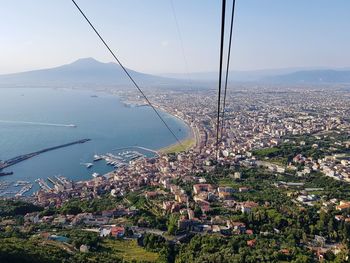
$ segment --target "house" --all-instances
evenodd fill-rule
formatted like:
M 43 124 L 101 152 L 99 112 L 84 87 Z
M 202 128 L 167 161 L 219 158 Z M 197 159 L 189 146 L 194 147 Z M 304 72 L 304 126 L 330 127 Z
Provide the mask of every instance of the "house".
M 38 212 L 35 212 L 31 213 L 27 213 L 24 217 L 24 221 L 26 222 L 30 222 L 35 224 L 39 222 L 39 214 Z
M 193 185 L 193 190 L 194 194 L 199 194 L 201 192 L 206 192 L 213 191 L 213 188 L 211 184 L 197 184 Z
M 277 166 L 277 170 L 275 170 L 279 173 L 285 173 L 285 169 L 286 168 Z
M 240 222 L 229 220 L 228 219 L 226 223 L 227 227 L 227 228 L 231 229 L 238 233 L 244 233 L 246 231 L 246 227 L 245 223 L 241 222 Z
M 65 224 L 66 222 L 66 217 L 62 215 L 59 216 L 55 218 L 54 217 L 53 224 L 60 225 Z
M 174 203 L 173 201 L 163 201 L 163 203 L 162 208 L 166 211 L 170 211 Z
M 82 244 L 79 249 L 80 252 L 85 253 L 89 252 L 89 246 Z
M 53 220 L 53 216 L 46 216 L 42 217 L 41 221 L 44 223 L 48 223 L 52 221 Z
M 344 216 L 340 215 L 335 215 L 335 217 L 334 218 L 338 221 L 342 221 L 346 218 Z
M 188 198 L 186 194 L 175 194 L 175 200 L 180 203 L 186 203 L 188 199 Z
M 200 192 L 199 194 L 194 196 L 193 198 L 196 203 L 201 202 L 201 201 L 204 202 L 207 200 L 208 200 L 208 193 L 206 192 Z
M 154 198 L 159 194 L 157 192 L 153 191 L 149 191 L 145 193 L 145 197 L 148 199 Z
M 112 227 L 110 231 L 111 236 L 113 237 L 120 238 L 124 236 L 125 232 L 125 228 L 123 227 Z
M 249 235 L 253 235 L 253 230 L 249 229 L 247 231 L 246 229 L 246 234 Z
M 111 229 L 103 228 L 100 230 L 100 237 L 106 237 L 110 235 L 111 233 Z
M 210 211 L 210 206 L 209 202 L 203 201 L 199 201 L 201 202 L 197 202 L 197 203 L 199 206 L 203 214 L 204 214 L 209 211 Z
M 344 211 L 345 210 L 350 209 L 350 201 L 340 201 L 340 204 L 336 206 L 336 210 L 340 211 Z
M 227 192 L 219 192 L 219 198 L 225 200 L 227 200 L 231 198 L 231 193 Z
M 194 219 L 195 215 L 194 216 L 194 211 L 192 209 L 188 208 L 187 211 L 188 218 L 191 220 L 192 219 Z
M 251 239 L 253 240 L 248 240 L 247 243 L 248 246 L 252 247 L 256 245 L 256 239 Z
M 248 192 L 249 190 L 249 188 L 247 187 L 239 187 L 239 192 Z
M 231 187 L 218 187 L 218 190 L 217 188 L 218 193 L 226 192 L 227 193 L 233 193 L 234 191 L 235 190 Z
M 235 180 L 236 179 L 241 179 L 242 176 L 240 172 L 235 172 L 233 176 Z
M 281 249 L 279 252 L 285 255 L 290 255 L 290 250 L 288 249 Z
M 89 218 L 84 220 L 84 223 L 88 225 L 103 225 L 108 223 L 109 222 L 109 218 L 105 217 L 92 217 L 94 218 Z
M 102 212 L 102 216 L 105 217 L 109 217 L 110 218 L 114 216 L 114 214 L 115 210 L 105 210 L 103 211 Z
M 78 213 L 72 221 L 72 224 L 75 225 L 80 223 L 86 220 L 90 219 L 94 218 L 93 217 L 92 213 L 80 213 L 79 215 Z
M 254 202 L 248 202 L 250 201 L 246 202 L 245 202 L 241 204 L 241 212 L 244 213 L 251 213 L 251 210 L 256 207 L 258 207 L 258 204 Z

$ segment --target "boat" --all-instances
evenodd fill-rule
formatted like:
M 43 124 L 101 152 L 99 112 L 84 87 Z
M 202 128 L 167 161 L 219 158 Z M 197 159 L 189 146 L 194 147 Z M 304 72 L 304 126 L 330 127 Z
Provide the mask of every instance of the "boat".
M 99 161 L 103 159 L 102 156 L 100 156 L 96 154 L 95 153 L 93 161 L 95 162 Z
M 92 163 L 82 163 L 82 166 L 83 164 L 86 168 L 91 169 L 89 168 L 93 167 L 94 164 Z
M 91 174 L 93 175 L 91 176 L 95 178 L 100 176 L 100 174 L 95 172 L 96 173 Z
M 20 186 L 24 186 L 30 184 L 30 182 L 26 181 L 18 181 L 13 185 L 16 187 Z
M 74 124 L 68 124 L 67 127 L 77 128 L 75 127 L 78 127 Z

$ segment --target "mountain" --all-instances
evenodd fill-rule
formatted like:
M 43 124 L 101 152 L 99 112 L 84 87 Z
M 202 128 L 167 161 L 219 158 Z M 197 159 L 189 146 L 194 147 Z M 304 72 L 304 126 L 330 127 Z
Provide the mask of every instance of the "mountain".
M 74 85 L 78 86 L 101 85 L 130 85 L 131 82 L 119 65 L 115 63 L 103 63 L 91 58 L 83 58 L 69 64 L 52 68 L 4 75 L 0 75 L 0 86 L 17 85 L 37 85 L 41 86 Z M 142 73 L 128 69 L 130 74 L 141 86 L 148 85 L 159 85 L 168 84 L 176 80 Z
M 274 83 L 297 84 L 345 84 L 350 83 L 350 70 L 333 70 L 328 69 L 324 70 L 316 70 L 298 71 L 293 73 L 275 76 L 266 77 L 261 80 Z
M 0 87 L 13 86 L 85 86 L 85 87 L 98 85 L 113 86 L 130 86 L 131 82 L 119 65 L 115 63 L 103 63 L 91 58 L 83 58 L 69 64 L 52 68 L 4 75 L 0 75 Z M 346 68 L 337 70 L 324 68 L 288 68 L 284 69 L 275 69 L 248 71 L 229 71 L 229 82 L 253 82 L 279 84 L 337 84 L 350 83 L 350 69 Z M 218 81 L 218 72 L 202 72 L 186 74 L 165 74 L 159 76 L 143 73 L 128 69 L 130 74 L 141 87 L 150 86 L 175 86 L 179 88 L 199 87 L 204 88 L 212 85 Z M 189 86 L 188 79 L 190 78 L 192 84 Z
M 295 68 L 268 69 L 246 71 L 240 70 L 242 71 L 235 70 L 229 72 L 229 80 L 235 82 L 260 82 L 269 78 L 290 74 L 300 71 L 320 70 L 325 68 L 308 68 L 298 67 L 300 68 L 295 67 Z M 188 74 L 164 74 L 161 76 L 173 78 L 184 79 L 190 78 L 195 81 L 208 81 L 213 82 L 218 80 L 218 72 L 213 71 L 211 72 L 196 72 Z
M 346 84 L 350 83 L 350 68 L 332 69 L 321 67 L 305 68 L 299 67 L 301 68 L 292 68 L 272 69 L 248 71 L 229 71 L 229 82 L 248 82 L 274 84 Z M 218 72 L 195 72 L 188 75 L 184 74 L 165 74 L 162 76 L 183 79 L 187 79 L 189 76 L 193 81 L 212 82 L 218 82 Z

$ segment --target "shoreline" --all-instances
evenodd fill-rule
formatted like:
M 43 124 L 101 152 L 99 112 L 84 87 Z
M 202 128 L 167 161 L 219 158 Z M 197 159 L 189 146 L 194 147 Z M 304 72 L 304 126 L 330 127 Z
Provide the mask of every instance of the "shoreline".
M 160 110 L 183 122 L 189 129 L 190 131 L 186 136 L 186 137 L 180 140 L 180 143 L 179 142 L 175 142 L 171 144 L 157 149 L 152 149 L 159 154 L 176 153 L 180 152 L 187 151 L 196 147 L 200 143 L 197 135 L 197 127 L 193 127 L 188 121 L 182 118 L 167 110 L 159 105 L 153 103 L 153 106 L 159 110 Z M 125 94 L 121 94 L 115 93 L 111 90 L 107 88 L 108 89 L 95 90 L 93 91 L 109 94 L 117 98 L 123 104 L 128 107 L 149 107 L 149 105 L 143 101 L 128 98 Z M 89 91 L 91 89 L 84 89 Z
M 186 137 L 180 140 L 180 143 L 179 142 L 175 142 L 169 145 L 157 149 L 153 149 L 159 154 L 162 154 L 177 153 L 190 150 L 197 146 L 199 143 L 198 139 L 196 135 L 197 133 L 196 128 L 191 125 L 188 121 L 182 118 L 167 110 L 159 105 L 153 103 L 153 106 L 159 110 L 160 110 L 168 114 L 184 123 L 189 129 L 190 130 L 186 136 Z M 123 98 L 122 96 L 115 94 L 111 93 L 115 96 L 120 99 L 122 103 L 123 103 L 127 106 L 141 107 L 145 106 L 149 107 L 149 105 L 144 103 L 145 102 L 137 101 L 132 101 L 127 98 Z M 182 145 L 180 145 L 181 142 Z
M 176 142 L 170 145 L 161 148 L 156 150 L 158 152 L 164 154 L 173 153 L 177 153 L 190 150 L 191 149 L 195 147 L 199 144 L 195 129 L 188 121 L 170 112 L 163 108 L 158 105 L 154 106 L 158 109 L 163 111 L 175 118 L 176 118 L 186 124 L 186 125 L 189 129 L 190 130 L 185 138 L 181 139 L 180 142 Z M 179 144 L 181 143 L 182 145 Z

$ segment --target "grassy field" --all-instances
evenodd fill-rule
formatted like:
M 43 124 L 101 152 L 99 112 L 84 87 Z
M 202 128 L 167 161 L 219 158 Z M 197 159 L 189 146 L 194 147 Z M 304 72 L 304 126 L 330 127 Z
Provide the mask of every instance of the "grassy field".
M 171 153 L 177 153 L 188 150 L 189 149 L 195 144 L 195 140 L 194 138 L 191 138 L 181 141 L 182 145 L 178 144 L 174 144 L 168 147 L 162 148 L 164 149 L 159 150 L 159 152 L 168 154 Z
M 112 253 L 128 261 L 130 261 L 134 260 L 138 262 L 140 261 L 145 262 L 155 262 L 158 258 L 159 257 L 157 253 L 149 252 L 144 249 L 137 244 L 136 240 L 107 240 L 103 242 L 103 246 L 108 249 Z
M 237 182 L 234 181 L 236 180 L 229 178 L 223 178 L 218 181 L 218 185 L 221 187 L 230 187 L 237 188 L 241 186 L 241 184 Z

